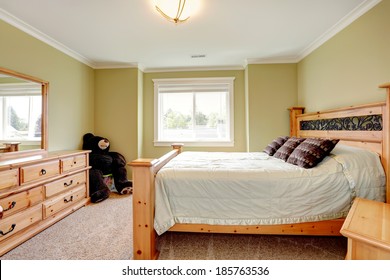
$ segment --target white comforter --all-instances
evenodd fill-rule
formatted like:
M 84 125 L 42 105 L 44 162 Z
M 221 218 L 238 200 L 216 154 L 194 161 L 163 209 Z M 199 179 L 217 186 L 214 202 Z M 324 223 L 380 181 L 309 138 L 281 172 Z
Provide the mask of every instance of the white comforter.
M 295 223 L 324 220 L 345 217 L 355 196 L 384 201 L 385 193 L 385 176 L 377 154 L 360 149 L 343 146 L 339 144 L 333 151 L 331 156 L 326 157 L 316 168 L 306 169 L 290 164 L 261 152 L 257 153 L 186 152 L 181 153 L 158 172 L 156 180 L 155 230 L 161 235 L 176 223 L 197 223 L 217 225 L 261 225 Z

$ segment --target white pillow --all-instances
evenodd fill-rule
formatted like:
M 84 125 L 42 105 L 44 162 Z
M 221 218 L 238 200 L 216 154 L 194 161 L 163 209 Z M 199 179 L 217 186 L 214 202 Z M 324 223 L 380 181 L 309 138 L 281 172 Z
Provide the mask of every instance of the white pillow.
M 385 173 L 378 154 L 372 151 L 352 146 L 342 145 L 339 142 L 329 155 L 343 166 L 343 171 L 350 185 L 351 189 L 354 189 L 354 194 L 359 197 L 363 197 L 376 200 L 385 201 Z

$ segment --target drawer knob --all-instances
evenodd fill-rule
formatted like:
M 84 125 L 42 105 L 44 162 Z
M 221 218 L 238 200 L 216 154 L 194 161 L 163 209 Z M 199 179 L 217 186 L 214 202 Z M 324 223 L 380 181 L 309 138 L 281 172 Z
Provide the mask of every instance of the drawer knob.
M 68 187 L 72 185 L 73 184 L 73 180 L 72 180 L 68 183 L 64 182 L 64 187 Z
M 4 212 L 7 211 L 8 211 L 15 207 L 16 203 L 16 201 L 13 201 L 9 206 L 7 209 L 3 210 Z
M 45 169 L 41 169 L 40 174 L 41 175 L 45 175 L 47 173 Z
M 4 231 L 0 231 L 0 235 L 4 236 L 10 233 L 15 229 L 16 225 L 17 224 L 12 224 L 8 232 L 4 233 L 2 232 Z
M 68 201 L 65 197 L 64 199 L 64 203 L 68 203 L 73 201 L 73 197 L 72 195 Z
M 3 216 L 3 209 L 0 205 L 0 220 Z

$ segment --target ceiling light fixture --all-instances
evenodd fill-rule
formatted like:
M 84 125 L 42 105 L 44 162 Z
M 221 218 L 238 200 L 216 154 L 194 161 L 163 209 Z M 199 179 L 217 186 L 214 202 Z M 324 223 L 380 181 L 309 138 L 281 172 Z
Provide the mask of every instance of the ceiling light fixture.
M 165 18 L 169 21 L 175 23 L 175 24 L 185 22 L 190 18 L 190 15 L 194 10 L 196 8 L 193 4 L 200 1 L 198 0 L 155 0 L 155 7 L 158 12 Z

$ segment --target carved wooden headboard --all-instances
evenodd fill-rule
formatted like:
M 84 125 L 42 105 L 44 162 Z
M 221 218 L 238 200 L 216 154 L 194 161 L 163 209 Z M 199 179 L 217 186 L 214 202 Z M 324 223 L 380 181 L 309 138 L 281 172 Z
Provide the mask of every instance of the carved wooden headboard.
M 354 106 L 318 112 L 308 113 L 304 113 L 304 107 L 294 107 L 290 108 L 290 136 L 309 138 L 307 137 L 325 138 L 340 139 L 340 143 L 370 150 L 379 154 L 386 174 L 386 201 L 390 203 L 390 179 L 388 175 L 390 170 L 389 163 L 390 156 L 389 153 L 390 138 L 389 115 L 389 110 L 390 82 L 379 87 L 387 89 L 386 101 L 377 103 Z

